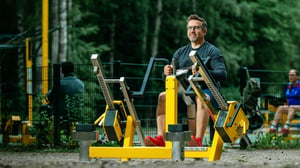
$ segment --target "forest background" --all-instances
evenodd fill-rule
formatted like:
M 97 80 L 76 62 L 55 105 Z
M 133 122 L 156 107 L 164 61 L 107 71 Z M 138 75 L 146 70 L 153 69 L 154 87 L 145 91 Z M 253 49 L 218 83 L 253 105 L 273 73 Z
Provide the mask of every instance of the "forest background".
M 274 70 L 287 71 L 292 68 L 299 69 L 300 38 L 300 1 L 286 0 L 176 0 L 65 0 L 49 0 L 49 65 L 62 62 L 67 60 L 79 64 L 90 64 L 90 56 L 94 53 L 101 54 L 101 61 L 110 62 L 117 60 L 131 63 L 144 64 L 148 63 L 150 57 L 157 57 L 171 59 L 174 52 L 181 46 L 189 43 L 186 33 L 186 18 L 194 12 L 208 21 L 208 32 L 205 39 L 218 47 L 224 56 L 228 72 L 228 80 L 223 84 L 223 88 L 238 88 L 240 83 L 239 75 L 241 67 L 246 67 L 263 70 Z M 20 73 L 20 67 L 25 65 L 24 50 L 25 38 L 29 37 L 37 41 L 41 41 L 42 21 L 42 0 L 2 0 L 0 7 L 1 24 L 0 29 L 0 69 L 14 68 L 11 72 L 1 71 L 1 83 L 10 81 L 10 78 L 24 78 L 24 73 Z M 33 66 L 41 66 L 42 57 L 39 43 L 34 46 L 37 52 L 33 54 Z M 2 86 L 2 92 L 7 91 Z M 145 72 L 134 72 L 143 74 Z

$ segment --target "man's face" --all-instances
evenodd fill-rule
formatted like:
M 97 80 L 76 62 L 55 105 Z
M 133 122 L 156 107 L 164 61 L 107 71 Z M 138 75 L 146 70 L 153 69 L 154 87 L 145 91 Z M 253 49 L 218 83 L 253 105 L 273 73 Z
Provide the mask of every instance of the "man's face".
M 201 26 L 202 24 L 203 23 L 198 20 L 191 20 L 188 22 L 187 29 L 187 35 L 190 41 L 192 42 L 196 42 L 200 40 L 203 40 L 206 33 L 206 30 L 202 30 Z
M 295 71 L 291 70 L 289 73 L 289 81 L 292 82 L 292 83 L 297 81 L 299 77 L 297 76 Z

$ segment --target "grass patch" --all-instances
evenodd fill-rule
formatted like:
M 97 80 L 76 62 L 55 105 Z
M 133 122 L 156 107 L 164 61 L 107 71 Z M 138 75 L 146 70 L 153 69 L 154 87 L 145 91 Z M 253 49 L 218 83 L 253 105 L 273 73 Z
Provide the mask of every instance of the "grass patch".
M 253 143 L 253 147 L 257 149 L 300 149 L 300 139 L 292 140 L 285 139 L 283 136 L 279 136 L 275 134 L 265 134 L 261 132 L 257 135 L 256 141 Z
M 76 152 L 74 153 L 79 153 L 79 147 L 77 146 L 56 146 L 58 147 L 50 146 L 39 146 L 35 144 L 27 145 L 27 146 L 17 143 L 19 144 L 14 144 L 4 145 L 0 143 L 0 152 L 39 152 L 56 153 L 71 153 Z

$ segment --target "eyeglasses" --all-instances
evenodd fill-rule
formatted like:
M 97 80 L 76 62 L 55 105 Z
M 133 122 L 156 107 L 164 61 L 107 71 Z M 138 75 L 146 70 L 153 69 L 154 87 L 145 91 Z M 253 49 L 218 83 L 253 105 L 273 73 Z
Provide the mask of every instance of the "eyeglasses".
M 201 27 L 199 26 L 189 26 L 187 27 L 188 31 L 194 31 L 192 30 L 196 31 L 200 30 Z

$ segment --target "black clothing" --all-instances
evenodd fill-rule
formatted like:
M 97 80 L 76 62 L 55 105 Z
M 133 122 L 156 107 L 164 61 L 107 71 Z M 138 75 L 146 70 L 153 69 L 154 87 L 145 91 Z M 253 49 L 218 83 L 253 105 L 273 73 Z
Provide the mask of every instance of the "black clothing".
M 220 52 L 220 50 L 213 45 L 208 42 L 205 41 L 203 45 L 196 49 L 192 49 L 191 44 L 189 44 L 178 49 L 173 56 L 174 60 L 175 58 L 176 69 L 190 68 L 194 64 L 193 63 L 189 57 L 189 53 L 193 50 L 197 50 L 197 53 L 203 62 L 204 61 L 209 57 L 209 59 L 206 65 L 210 73 L 214 78 L 217 81 L 222 82 L 220 81 L 225 81 L 227 77 L 227 73 L 223 57 Z
M 60 81 L 60 87 L 58 93 L 58 102 L 60 115 L 64 118 L 68 118 L 68 116 L 72 116 L 74 118 L 82 118 L 82 116 L 78 116 L 82 112 L 78 112 L 80 111 L 80 107 L 83 100 L 84 85 L 82 81 L 76 77 L 75 77 L 73 73 L 68 73 L 70 74 L 65 74 L 65 75 Z M 49 99 L 52 105 L 55 98 L 54 92 L 50 89 L 47 95 L 48 101 Z

